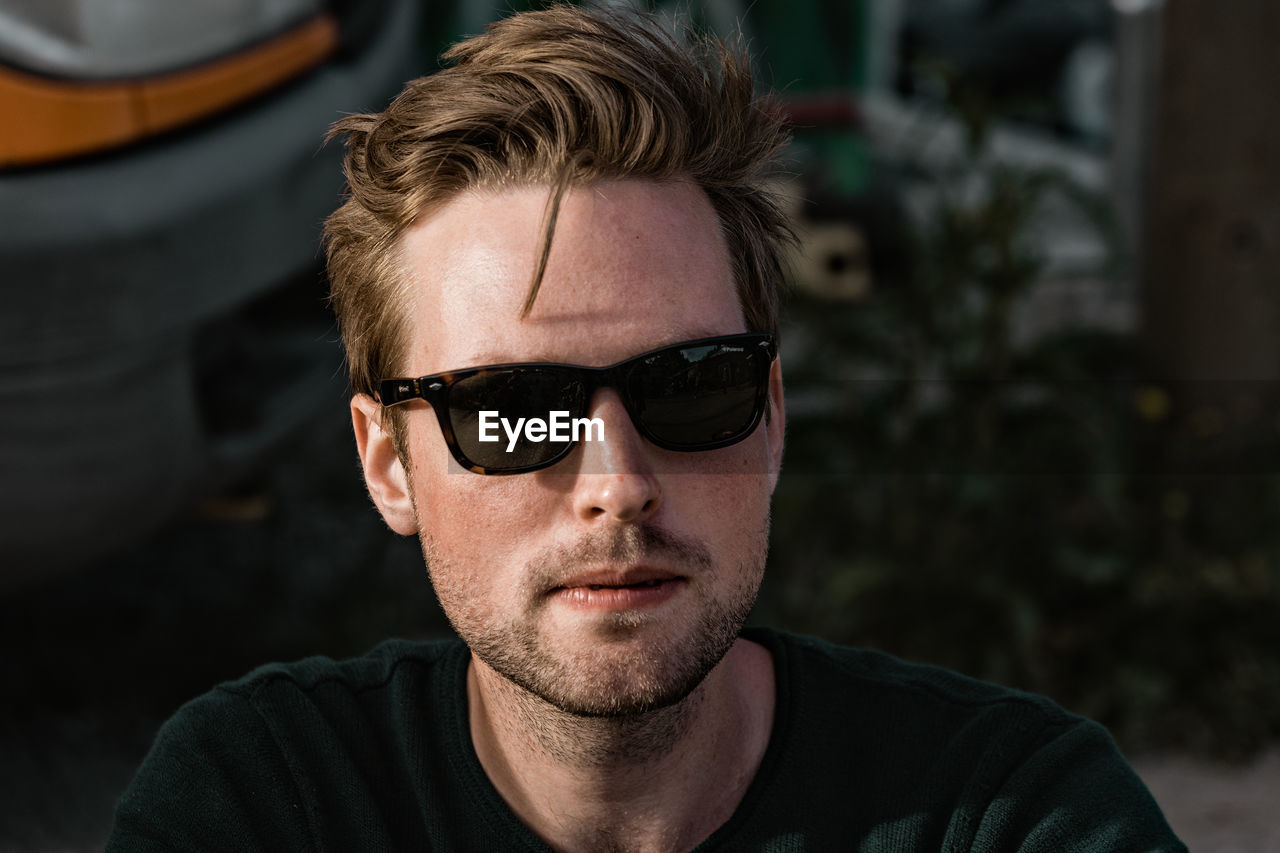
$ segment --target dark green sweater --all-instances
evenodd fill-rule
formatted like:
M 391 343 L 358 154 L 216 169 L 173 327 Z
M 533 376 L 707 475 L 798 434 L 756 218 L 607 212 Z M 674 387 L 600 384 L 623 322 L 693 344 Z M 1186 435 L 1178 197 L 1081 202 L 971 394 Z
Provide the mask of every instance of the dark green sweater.
M 772 631 L 751 630 L 745 635 L 771 649 L 778 683 L 776 721 L 762 766 L 732 818 L 701 845 L 698 851 L 1185 851 L 1104 729 L 1036 697 L 882 655 Z M 164 727 L 120 804 L 108 851 L 379 851 L 406 850 L 545 851 L 549 849 L 517 820 L 488 780 L 471 745 L 464 695 L 468 650 L 457 640 L 426 643 L 392 641 L 355 660 L 336 662 L 322 658 L 261 668 L 186 705 Z

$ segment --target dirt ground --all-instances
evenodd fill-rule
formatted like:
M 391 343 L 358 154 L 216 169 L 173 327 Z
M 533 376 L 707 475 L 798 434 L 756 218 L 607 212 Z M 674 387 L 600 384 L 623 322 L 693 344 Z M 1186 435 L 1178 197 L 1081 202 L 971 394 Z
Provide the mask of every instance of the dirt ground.
M 1147 784 L 1174 829 L 1192 853 L 1280 853 L 1280 747 L 1276 747 L 1242 767 L 1216 765 L 1178 755 L 1140 757 L 1134 761 L 1135 768 Z

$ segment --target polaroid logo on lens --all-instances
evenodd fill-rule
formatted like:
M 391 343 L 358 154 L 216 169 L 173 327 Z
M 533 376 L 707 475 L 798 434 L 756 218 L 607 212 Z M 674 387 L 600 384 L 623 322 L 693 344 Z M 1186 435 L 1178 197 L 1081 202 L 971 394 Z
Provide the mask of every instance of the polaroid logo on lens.
M 479 414 L 479 430 L 478 441 L 483 442 L 497 442 L 501 440 L 497 432 L 499 424 L 508 438 L 507 453 L 513 452 L 523 433 L 524 439 L 531 442 L 551 441 L 555 442 L 600 441 L 604 441 L 604 424 L 600 418 L 569 418 L 569 411 L 551 411 L 547 420 L 539 418 L 520 418 L 516 420 L 514 426 L 497 412 L 481 410 Z

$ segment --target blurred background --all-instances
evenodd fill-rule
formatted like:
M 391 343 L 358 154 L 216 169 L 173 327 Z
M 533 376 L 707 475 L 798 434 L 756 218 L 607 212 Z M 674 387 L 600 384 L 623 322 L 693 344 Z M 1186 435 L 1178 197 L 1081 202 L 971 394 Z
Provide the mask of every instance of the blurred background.
M 789 451 L 777 494 L 769 575 L 753 620 L 875 648 L 1041 693 L 1108 726 L 1148 779 L 1174 825 L 1195 850 L 1280 850 L 1274 806 L 1280 773 L 1280 202 L 1279 7 L 1270 0 L 703 0 L 646 6 L 749 41 L 761 79 L 793 122 L 796 138 L 775 180 L 801 223 L 783 344 L 788 383 Z M 365 497 L 349 431 L 341 353 L 326 302 L 318 229 L 341 192 L 339 145 L 321 146 L 327 125 L 345 113 L 380 109 L 409 78 L 435 70 L 440 50 L 518 3 L 419 0 L 0 0 L 0 641 L 0 850 L 94 850 L 106 836 L 113 806 L 161 722 L 184 701 L 267 660 L 357 654 L 385 637 L 447 634 L 415 543 L 389 534 Z

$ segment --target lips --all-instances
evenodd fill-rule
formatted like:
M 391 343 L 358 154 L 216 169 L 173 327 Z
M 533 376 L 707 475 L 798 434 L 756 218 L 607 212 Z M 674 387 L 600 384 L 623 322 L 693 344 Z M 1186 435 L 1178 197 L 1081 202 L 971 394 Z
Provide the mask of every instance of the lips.
M 578 574 L 552 588 L 550 592 L 569 589 L 582 588 L 595 590 L 610 589 L 656 587 L 666 582 L 684 579 L 674 572 L 651 567 L 636 567 L 631 569 L 621 570 L 599 570 Z
M 673 598 L 684 585 L 687 579 L 671 571 L 648 567 L 638 567 L 627 570 L 606 570 L 581 573 L 550 589 L 547 594 L 552 600 L 561 602 L 577 610 L 596 611 L 612 611 L 635 610 L 655 607 Z
M 613 588 L 632 588 L 655 587 L 670 579 L 654 579 L 652 580 L 622 584 L 587 584 L 586 588 L 595 590 Z

